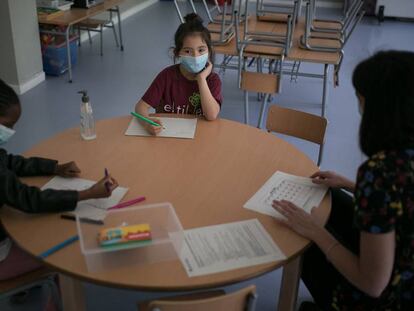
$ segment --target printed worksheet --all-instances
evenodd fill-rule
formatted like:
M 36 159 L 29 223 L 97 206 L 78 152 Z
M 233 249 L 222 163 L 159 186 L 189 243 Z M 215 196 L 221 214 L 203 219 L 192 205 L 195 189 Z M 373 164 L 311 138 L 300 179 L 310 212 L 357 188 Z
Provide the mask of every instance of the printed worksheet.
M 161 132 L 157 137 L 164 137 L 181 138 L 194 139 L 197 122 L 197 118 L 188 119 L 186 118 L 175 118 L 159 117 L 162 123 L 164 128 Z M 139 122 L 137 118 L 133 117 L 124 135 L 131 136 L 153 136 L 147 132 L 143 125 Z
M 180 255 L 180 259 L 189 277 L 211 274 L 275 261 L 284 260 L 286 257 L 275 243 L 265 229 L 257 219 L 204 227 L 184 231 L 184 243 Z
M 119 203 L 124 196 L 127 192 L 128 188 L 121 187 L 117 187 L 109 198 L 94 199 L 79 201 L 74 212 L 72 212 L 80 217 L 85 218 L 96 220 L 102 220 L 105 218 L 107 209 Z M 65 178 L 56 176 L 47 183 L 42 187 L 42 190 L 48 189 L 65 190 L 77 190 L 79 191 L 87 189 L 97 182 L 93 181 L 79 178 Z
M 277 171 L 245 204 L 244 207 L 251 210 L 278 218 L 284 217 L 272 207 L 273 200 L 285 200 L 290 201 L 299 207 L 303 208 L 306 212 L 310 213 L 313 207 L 319 206 L 328 189 L 326 186 L 314 184 L 310 178 L 297 176 Z

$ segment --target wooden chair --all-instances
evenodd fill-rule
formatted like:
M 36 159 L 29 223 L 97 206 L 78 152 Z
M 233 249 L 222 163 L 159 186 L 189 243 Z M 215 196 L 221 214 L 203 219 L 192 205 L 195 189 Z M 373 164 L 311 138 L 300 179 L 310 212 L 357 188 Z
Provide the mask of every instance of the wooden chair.
M 316 19 L 315 14 L 316 0 L 307 0 L 305 15 L 305 33 L 300 37 L 299 44 L 300 48 L 315 51 L 336 53 L 340 53 L 339 63 L 334 68 L 334 86 L 339 86 L 339 73 L 342 63 L 344 55 L 344 48 L 348 40 L 356 27 L 362 19 L 365 13 L 363 6 L 363 0 L 355 0 L 349 7 L 343 21 L 325 20 Z
M 139 304 L 138 311 L 212 311 L 210 310 L 219 311 L 254 311 L 257 298 L 256 289 L 255 285 L 251 285 L 238 291 L 228 294 L 221 290 L 199 293 L 156 300 Z
M 319 145 L 319 149 L 317 165 L 320 166 L 322 158 L 325 134 L 327 125 L 327 120 L 326 118 L 303 112 L 273 105 L 269 108 L 266 126 L 267 132 L 275 132 L 295 137 L 312 142 Z
M 249 124 L 249 92 L 258 92 L 259 94 L 263 94 L 262 99 L 262 104 L 257 127 L 261 128 L 262 123 L 268 102 L 268 99 L 271 94 L 275 94 L 279 93 L 280 89 L 281 79 L 282 72 L 281 71 L 283 60 L 283 55 L 280 55 L 281 59 L 278 66 L 280 70 L 276 73 L 251 72 L 243 70 L 241 73 L 241 83 L 240 87 L 244 93 L 244 100 L 245 124 Z
M 292 0 L 288 2 L 284 3 L 272 2 L 273 1 L 256 0 L 256 15 L 258 20 L 264 21 L 284 23 L 287 23 L 289 15 L 293 15 L 293 22 L 296 23 L 298 18 L 301 13 L 302 0 Z
M 217 0 L 213 0 L 213 5 L 209 7 L 206 0 L 202 0 L 203 7 L 207 16 L 208 20 L 207 28 L 210 32 L 212 36 L 212 44 L 215 46 L 228 44 L 235 35 L 235 20 L 234 16 L 238 10 L 239 23 L 244 19 L 240 12 L 241 0 L 233 0 L 229 6 L 225 0 L 222 10 L 218 4 Z M 181 7 L 184 5 L 178 5 L 183 1 L 174 0 L 174 5 L 181 23 L 184 23 L 184 19 Z M 187 0 L 190 5 L 192 12 L 198 14 L 195 4 L 193 0 Z
M 45 267 L 43 267 L 36 270 L 29 272 L 17 277 L 4 281 L 0 281 L 0 300 L 10 297 L 15 294 L 32 288 L 37 286 L 46 287 L 50 290 L 51 294 L 56 306 L 58 306 L 58 310 L 62 310 L 61 301 L 59 295 L 59 291 L 55 281 L 56 273 Z

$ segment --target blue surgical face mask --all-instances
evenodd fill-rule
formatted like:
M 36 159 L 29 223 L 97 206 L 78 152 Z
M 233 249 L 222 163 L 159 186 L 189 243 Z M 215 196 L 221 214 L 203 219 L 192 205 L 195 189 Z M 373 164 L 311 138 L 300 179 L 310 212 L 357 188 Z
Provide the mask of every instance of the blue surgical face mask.
M 186 70 L 190 72 L 195 74 L 201 72 L 205 67 L 208 60 L 208 53 L 206 53 L 196 57 L 188 56 L 180 56 L 178 60 L 180 64 L 182 64 Z
M 4 144 L 14 135 L 16 131 L 5 126 L 1 124 L 0 125 L 0 145 L 3 144 Z

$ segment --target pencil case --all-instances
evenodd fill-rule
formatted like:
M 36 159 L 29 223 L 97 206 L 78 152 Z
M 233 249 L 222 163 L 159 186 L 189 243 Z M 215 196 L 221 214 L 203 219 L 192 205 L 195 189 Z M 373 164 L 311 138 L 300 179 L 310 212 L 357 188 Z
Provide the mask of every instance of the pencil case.
M 142 243 L 152 241 L 150 225 L 148 224 L 138 224 L 136 225 L 125 226 L 103 229 L 98 234 L 98 242 L 102 247 L 106 246 L 123 245 L 127 243 Z

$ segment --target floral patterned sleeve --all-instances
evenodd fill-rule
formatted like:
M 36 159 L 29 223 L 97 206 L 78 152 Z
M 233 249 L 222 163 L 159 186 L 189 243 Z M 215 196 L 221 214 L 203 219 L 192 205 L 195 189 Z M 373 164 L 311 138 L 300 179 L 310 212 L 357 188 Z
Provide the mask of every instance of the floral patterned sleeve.
M 385 155 L 380 153 L 372 157 L 359 167 L 355 196 L 355 218 L 354 220 L 356 227 L 363 231 L 371 233 L 386 233 L 394 230 L 396 221 L 398 217 L 403 211 L 401 196 L 399 190 L 397 171 L 397 167 L 394 166 L 395 162 L 393 159 L 386 158 Z

